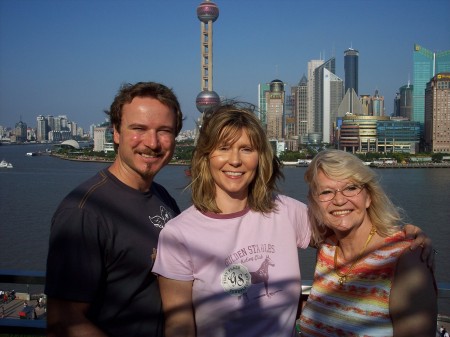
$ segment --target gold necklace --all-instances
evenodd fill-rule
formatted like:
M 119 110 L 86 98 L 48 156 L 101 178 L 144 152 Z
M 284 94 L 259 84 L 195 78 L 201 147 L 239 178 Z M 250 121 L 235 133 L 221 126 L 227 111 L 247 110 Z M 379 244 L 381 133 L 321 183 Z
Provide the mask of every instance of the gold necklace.
M 347 272 L 346 273 L 342 273 L 338 271 L 337 258 L 337 254 L 339 246 L 338 244 L 336 247 L 334 257 L 334 270 L 338 277 L 338 281 L 340 285 L 343 285 L 347 280 L 352 270 L 359 261 L 360 259 L 363 255 L 369 243 L 377 231 L 375 227 L 373 225 L 366 241 L 362 250 L 358 256 L 349 268 Z

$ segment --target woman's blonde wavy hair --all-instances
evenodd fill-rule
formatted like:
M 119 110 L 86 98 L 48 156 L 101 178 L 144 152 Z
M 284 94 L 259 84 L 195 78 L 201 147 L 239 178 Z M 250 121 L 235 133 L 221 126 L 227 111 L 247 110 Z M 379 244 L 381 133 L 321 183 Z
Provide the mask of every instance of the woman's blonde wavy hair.
M 318 187 L 317 177 L 320 170 L 329 178 L 335 180 L 343 180 L 348 179 L 354 184 L 364 185 L 371 199 L 371 203 L 367 211 L 370 219 L 380 235 L 387 236 L 399 230 L 399 226 L 402 220 L 401 213 L 403 211 L 395 206 L 383 190 L 373 169 L 367 166 L 358 158 L 352 154 L 344 151 L 334 150 L 326 150 L 318 153 L 309 165 L 305 173 L 305 180 L 309 186 L 308 198 L 309 202 L 309 213 L 312 230 L 312 242 L 317 245 L 323 242 L 331 233 L 330 229 L 323 223 L 323 218 L 319 206 L 320 201 L 317 200 Z
M 216 188 L 209 166 L 211 153 L 224 144 L 232 144 L 238 140 L 242 132 L 246 132 L 252 145 L 258 153 L 259 161 L 254 181 L 249 185 L 248 200 L 249 209 L 259 212 L 266 213 L 276 210 L 275 203 L 275 191 L 278 191 L 277 180 L 283 177 L 280 162 L 275 156 L 262 126 L 255 114 L 255 107 L 247 103 L 226 101 L 204 113 L 203 122 L 191 162 L 191 175 L 192 181 L 189 186 L 192 192 L 192 201 L 196 208 L 203 212 L 221 213 L 215 200 Z

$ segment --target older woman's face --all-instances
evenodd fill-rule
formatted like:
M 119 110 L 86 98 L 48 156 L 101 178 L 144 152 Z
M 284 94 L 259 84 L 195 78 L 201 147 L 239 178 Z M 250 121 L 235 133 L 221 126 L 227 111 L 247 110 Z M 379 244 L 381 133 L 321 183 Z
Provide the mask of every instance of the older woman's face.
M 318 188 L 315 194 L 316 201 L 318 205 L 325 225 L 334 231 L 348 231 L 359 226 L 365 222 L 370 222 L 367 210 L 371 203 L 371 199 L 369 194 L 365 188 L 359 189 L 360 186 L 348 179 L 344 180 L 335 180 L 328 177 L 320 170 L 317 176 L 317 182 Z M 322 197 L 321 199 L 332 199 L 328 201 L 320 201 L 317 194 L 328 195 L 328 197 Z M 352 194 L 359 193 L 352 196 L 346 196 L 341 192 L 345 189 L 344 194 Z M 355 191 L 349 193 L 346 191 Z

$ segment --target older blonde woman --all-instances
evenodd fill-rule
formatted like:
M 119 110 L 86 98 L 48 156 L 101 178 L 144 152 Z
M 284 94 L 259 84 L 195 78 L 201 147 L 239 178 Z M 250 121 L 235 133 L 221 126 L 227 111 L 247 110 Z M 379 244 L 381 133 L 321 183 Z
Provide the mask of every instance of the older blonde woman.
M 301 315 L 301 330 L 303 336 L 434 336 L 436 329 L 437 303 L 437 291 L 433 273 L 421 259 L 419 250 L 412 251 L 403 231 L 400 229 L 401 219 L 399 212 L 384 192 L 378 182 L 375 172 L 352 154 L 337 150 L 327 150 L 318 154 L 310 164 L 305 174 L 305 179 L 309 185 L 309 210 L 312 229 L 312 238 L 319 246 L 313 286 L 310 295 Z

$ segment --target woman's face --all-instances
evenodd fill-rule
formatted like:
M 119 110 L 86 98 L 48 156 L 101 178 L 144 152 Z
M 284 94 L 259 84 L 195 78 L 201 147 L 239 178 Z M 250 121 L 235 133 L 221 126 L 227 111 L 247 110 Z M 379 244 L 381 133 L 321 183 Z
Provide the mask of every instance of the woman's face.
M 247 198 L 248 194 L 248 187 L 255 178 L 257 172 L 259 160 L 259 152 L 252 146 L 246 130 L 242 130 L 238 139 L 233 143 L 221 143 L 211 154 L 209 160 L 209 166 L 216 188 L 216 198 L 234 199 L 238 199 L 242 200 Z
M 371 199 L 369 194 L 365 188 L 359 189 L 360 185 L 356 184 L 349 179 L 339 181 L 332 179 L 327 176 L 320 170 L 317 176 L 318 189 L 315 197 L 321 213 L 324 224 L 335 232 L 338 231 L 346 232 L 358 227 L 365 222 L 370 222 L 367 210 L 371 203 Z M 330 201 L 320 201 L 317 194 L 329 195 L 321 199 L 327 199 L 333 197 Z M 354 196 L 346 196 L 342 193 L 343 189 L 345 194 Z

